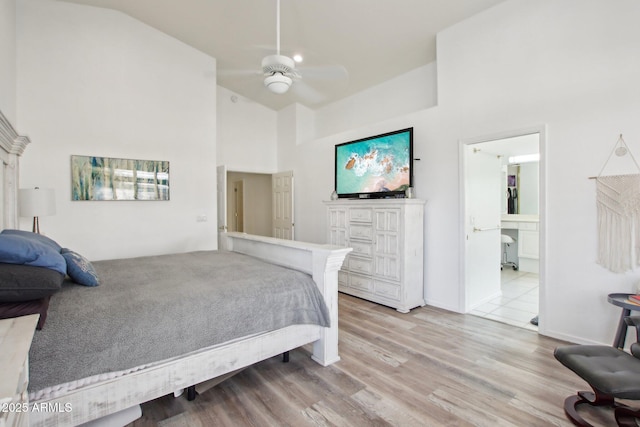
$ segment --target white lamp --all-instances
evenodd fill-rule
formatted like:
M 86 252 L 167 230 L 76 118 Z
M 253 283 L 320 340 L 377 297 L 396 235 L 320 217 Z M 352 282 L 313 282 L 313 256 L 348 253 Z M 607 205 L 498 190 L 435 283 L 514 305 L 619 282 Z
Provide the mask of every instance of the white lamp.
M 37 187 L 33 189 L 19 189 L 19 208 L 20 216 L 27 217 L 33 217 L 33 232 L 39 234 L 39 216 L 46 216 L 55 215 L 56 211 L 55 198 L 55 193 L 53 189 L 41 189 Z

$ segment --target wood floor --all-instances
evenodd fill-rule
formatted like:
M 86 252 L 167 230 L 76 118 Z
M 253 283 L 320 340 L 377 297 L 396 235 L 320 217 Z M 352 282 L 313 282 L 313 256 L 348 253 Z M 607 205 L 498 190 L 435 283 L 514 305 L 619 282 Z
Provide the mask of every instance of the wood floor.
M 428 307 L 414 309 L 408 314 L 401 314 L 389 308 L 341 294 L 339 302 L 341 361 L 325 369 L 311 360 L 308 347 L 294 350 L 289 363 L 282 363 L 278 356 L 248 368 L 190 402 L 183 397 L 167 396 L 142 405 L 143 417 L 129 425 L 134 427 L 263 426 L 569 426 L 562 408 L 564 398 L 579 389 L 589 389 L 584 382 L 554 359 L 552 350 L 563 343 L 520 328 L 469 315 L 463 315 Z M 589 409 L 587 418 L 596 426 L 614 425 L 612 415 L 604 409 Z

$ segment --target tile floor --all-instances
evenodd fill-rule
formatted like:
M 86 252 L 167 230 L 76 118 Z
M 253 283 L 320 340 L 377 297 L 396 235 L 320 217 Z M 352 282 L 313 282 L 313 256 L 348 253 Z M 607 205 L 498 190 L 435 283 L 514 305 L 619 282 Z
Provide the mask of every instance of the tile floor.
M 480 306 L 473 310 L 470 314 L 537 331 L 537 326 L 531 324 L 530 320 L 538 314 L 538 289 L 539 281 L 537 273 L 528 273 L 519 271 L 515 271 L 510 268 L 504 268 L 501 272 L 501 280 L 502 296 Z

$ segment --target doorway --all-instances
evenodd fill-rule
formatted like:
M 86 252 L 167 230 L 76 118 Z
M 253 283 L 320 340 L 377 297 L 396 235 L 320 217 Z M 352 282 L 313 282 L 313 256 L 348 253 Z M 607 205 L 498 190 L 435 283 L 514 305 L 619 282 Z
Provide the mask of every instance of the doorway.
M 463 254 L 461 292 L 461 305 L 467 313 L 529 329 L 538 330 L 538 323 L 543 317 L 544 292 L 541 279 L 544 262 L 544 173 L 544 129 L 529 129 L 485 138 L 463 141 L 461 145 L 461 164 L 463 191 L 462 211 L 463 215 Z
M 271 236 L 271 213 L 272 207 L 271 184 L 271 174 L 227 171 L 226 179 L 227 185 L 226 194 L 226 213 L 228 220 L 228 231 L 235 231 L 264 236 Z
M 294 238 L 293 232 L 294 228 L 293 217 L 294 208 L 293 199 L 294 190 L 293 183 L 293 171 L 272 174 L 262 173 L 227 171 L 225 164 L 217 167 L 217 225 L 219 233 L 218 240 L 218 248 L 224 248 L 225 240 L 223 236 L 225 231 L 237 231 L 257 235 L 290 239 Z M 278 230 L 285 230 L 278 235 L 275 225 L 277 221 Z

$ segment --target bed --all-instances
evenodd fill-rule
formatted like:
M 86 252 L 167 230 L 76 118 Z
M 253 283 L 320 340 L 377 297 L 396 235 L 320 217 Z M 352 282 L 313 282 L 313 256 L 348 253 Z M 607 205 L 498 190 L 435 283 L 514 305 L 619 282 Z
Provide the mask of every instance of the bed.
M 133 366 L 129 369 L 118 367 L 116 377 L 92 373 L 88 377 L 72 382 L 71 388 L 44 383 L 31 372 L 31 380 L 40 386 L 46 386 L 44 390 L 35 390 L 30 387 L 31 406 L 55 409 L 30 413 L 30 426 L 76 425 L 122 411 L 139 404 L 224 375 L 263 360 L 309 343 L 313 343 L 312 359 L 323 366 L 327 366 L 339 360 L 337 345 L 337 272 L 348 249 L 301 243 L 235 233 L 230 233 L 225 236 L 228 252 L 248 255 L 309 274 L 322 295 L 328 311 L 330 326 L 324 327 L 312 324 L 299 324 L 262 332 L 250 332 L 248 336 L 196 350 L 191 349 L 183 355 L 170 355 L 164 358 L 160 362 Z M 66 296 L 63 292 L 53 296 L 47 323 L 39 334 L 45 334 L 55 320 L 54 301 Z M 185 317 L 199 316 L 197 312 L 190 312 Z M 31 354 L 32 359 L 39 357 Z
M 223 233 L 221 252 L 277 266 L 309 276 L 319 292 L 326 308 L 327 322 L 306 319 L 290 326 L 277 325 L 273 328 L 244 331 L 244 335 L 211 344 L 203 344 L 196 331 L 206 332 L 209 328 L 201 325 L 193 328 L 191 347 L 181 350 L 178 354 L 162 353 L 160 359 L 138 364 L 140 359 L 133 359 L 133 366 L 120 365 L 110 368 L 109 374 L 84 370 L 80 378 L 65 377 L 64 384 L 57 384 L 58 379 L 46 377 L 44 361 L 50 355 L 37 353 L 30 355 L 36 371 L 31 373 L 30 406 L 29 420 L 31 426 L 79 425 L 94 420 L 105 420 L 139 407 L 141 403 L 226 375 L 260 361 L 307 344 L 312 344 L 312 359 L 325 367 L 339 360 L 338 349 L 337 285 L 338 271 L 350 249 L 326 245 L 319 245 L 237 233 Z M 28 139 L 18 136 L 2 116 L 0 123 L 0 158 L 2 162 L 2 228 L 17 228 L 17 174 L 19 157 L 28 143 Z M 32 351 L 41 352 L 51 347 L 51 342 L 44 338 L 49 326 L 55 326 L 61 314 L 57 310 L 68 289 L 51 296 L 47 322 L 34 340 Z M 188 309 L 184 317 L 193 319 L 203 313 Z M 89 302 L 91 289 L 83 289 Z M 176 280 L 184 281 L 184 270 Z M 194 256 L 202 258 L 209 254 L 200 253 Z M 84 323 L 76 321 L 81 329 Z M 131 325 L 131 331 L 135 332 L 135 325 Z

